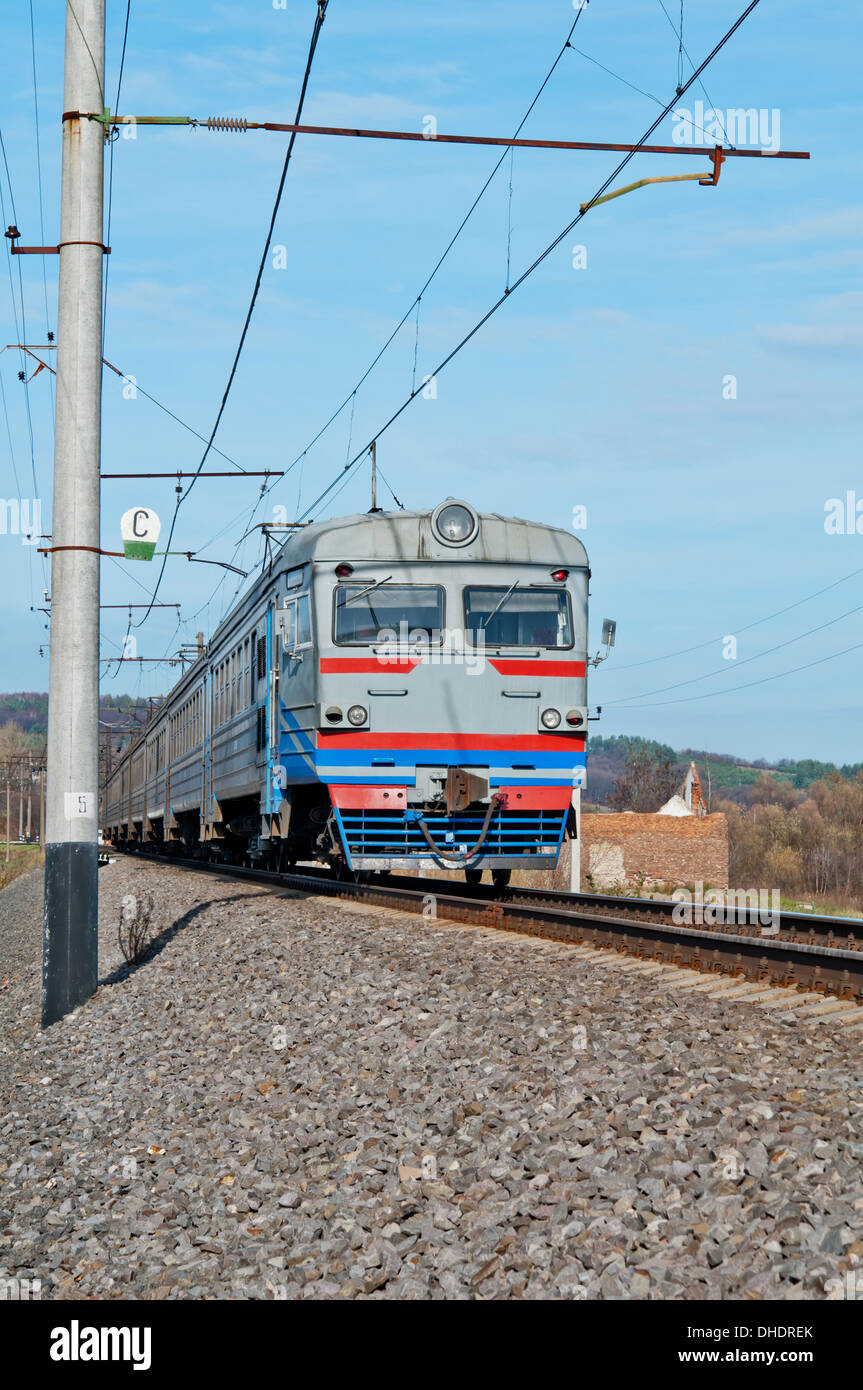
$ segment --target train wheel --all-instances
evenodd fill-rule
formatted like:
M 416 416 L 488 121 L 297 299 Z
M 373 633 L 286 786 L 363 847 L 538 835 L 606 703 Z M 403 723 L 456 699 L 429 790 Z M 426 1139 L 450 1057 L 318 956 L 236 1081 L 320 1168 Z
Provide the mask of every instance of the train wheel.
M 507 868 L 502 869 L 492 869 L 492 881 L 495 888 L 504 888 L 508 886 L 511 878 L 511 870 Z
M 476 885 L 481 883 L 483 874 L 482 869 L 470 868 L 465 870 L 465 880 L 468 885 Z

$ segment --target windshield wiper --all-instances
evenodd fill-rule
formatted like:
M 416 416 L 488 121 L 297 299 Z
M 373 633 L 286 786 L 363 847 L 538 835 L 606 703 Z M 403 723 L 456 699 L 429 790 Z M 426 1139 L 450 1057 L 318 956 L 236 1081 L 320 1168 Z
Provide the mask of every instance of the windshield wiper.
M 352 602 L 358 599 L 366 596 L 392 579 L 392 574 L 383 579 L 376 582 L 367 588 L 357 593 L 351 594 L 346 597 L 342 606 L 345 607 Z
M 498 612 L 517 587 L 519 582 L 517 579 L 499 601 L 486 620 L 480 623 L 480 627 L 484 630 L 487 628 L 493 618 Z

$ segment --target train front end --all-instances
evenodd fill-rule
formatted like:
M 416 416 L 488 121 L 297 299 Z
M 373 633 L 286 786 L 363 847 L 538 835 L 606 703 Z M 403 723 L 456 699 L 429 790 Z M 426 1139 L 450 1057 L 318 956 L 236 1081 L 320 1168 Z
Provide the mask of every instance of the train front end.
M 330 528 L 315 547 L 313 584 L 318 668 L 313 759 L 317 777 L 328 789 L 330 810 L 318 843 L 319 853 L 351 870 L 402 869 L 462 869 L 474 881 L 486 869 L 501 883 L 512 869 L 554 869 L 571 817 L 573 793 L 585 776 L 588 561 L 582 542 L 566 531 L 494 515 L 479 515 L 466 503 L 451 499 L 431 512 L 372 514 Z M 295 754 L 306 735 L 284 701 L 285 754 Z

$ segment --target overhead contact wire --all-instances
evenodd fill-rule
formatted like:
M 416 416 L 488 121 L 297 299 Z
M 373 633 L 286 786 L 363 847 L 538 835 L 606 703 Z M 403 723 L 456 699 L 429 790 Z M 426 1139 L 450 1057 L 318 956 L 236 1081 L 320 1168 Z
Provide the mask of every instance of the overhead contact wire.
M 225 410 L 245 343 L 259 291 L 296 139 L 296 133 L 292 132 L 290 138 L 253 290 L 240 338 L 216 418 L 203 455 L 196 471 L 184 492 L 177 499 L 166 545 L 166 552 L 170 550 L 177 518 L 181 505 L 188 497 L 204 466 Z M 303 108 L 318 40 L 324 20 L 328 0 L 317 0 L 317 11 L 306 62 L 294 124 L 299 124 Z M 150 603 L 143 617 L 135 626 L 140 627 L 146 620 L 156 601 L 168 558 L 165 553 Z

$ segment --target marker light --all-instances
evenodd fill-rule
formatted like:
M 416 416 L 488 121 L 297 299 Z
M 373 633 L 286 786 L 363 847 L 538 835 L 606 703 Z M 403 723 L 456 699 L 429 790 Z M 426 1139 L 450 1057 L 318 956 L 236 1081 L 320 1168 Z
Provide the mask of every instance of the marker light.
M 340 563 L 335 568 L 335 573 L 338 578 L 346 578 L 353 574 L 353 566 L 347 563 Z
M 577 709 L 570 709 L 565 716 L 567 724 L 574 727 L 580 726 L 584 721 L 583 712 Z
M 552 729 L 557 728 L 561 721 L 560 713 L 555 709 L 549 708 L 541 712 L 541 722 L 545 728 Z
M 565 569 L 559 569 L 551 572 L 551 578 L 557 582 L 563 582 L 567 579 L 569 571 Z
M 335 723 L 341 722 L 343 715 L 341 708 L 334 706 L 329 706 L 325 712 L 325 717 L 328 722 Z
M 358 726 L 364 724 L 368 716 L 367 711 L 363 706 L 357 704 L 351 706 L 347 712 L 347 719 L 353 725 Z

